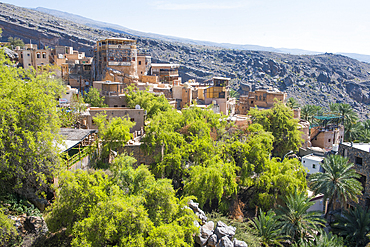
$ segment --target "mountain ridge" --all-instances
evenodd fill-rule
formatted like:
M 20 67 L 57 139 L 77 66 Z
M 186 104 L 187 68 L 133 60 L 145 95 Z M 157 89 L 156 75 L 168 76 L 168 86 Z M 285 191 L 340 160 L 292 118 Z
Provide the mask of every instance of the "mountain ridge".
M 362 119 L 370 119 L 370 64 L 359 61 L 346 56 L 329 53 L 314 55 L 296 55 L 265 51 L 227 49 L 219 47 L 191 44 L 135 36 L 130 34 L 120 33 L 94 28 L 34 10 L 23 8 L 8 4 L 0 3 L 0 26 L 3 30 L 2 39 L 6 41 L 8 37 L 17 37 L 37 44 L 41 47 L 46 46 L 53 47 L 57 45 L 73 46 L 74 50 L 85 51 L 87 56 L 93 56 L 95 41 L 109 37 L 118 37 L 136 39 L 137 47 L 141 53 L 150 54 L 153 62 L 177 63 L 181 65 L 179 72 L 184 81 L 194 79 L 200 82 L 210 79 L 215 76 L 231 77 L 230 86 L 241 94 L 245 94 L 249 90 L 276 88 L 287 93 L 289 97 L 294 97 L 302 105 L 313 104 L 328 108 L 329 103 L 349 103 Z
M 262 46 L 258 45 L 242 44 L 220 43 L 208 41 L 204 41 L 191 39 L 159 34 L 138 31 L 128 28 L 122 26 L 117 24 L 112 24 L 107 22 L 97 21 L 90 18 L 85 17 L 78 15 L 53 9 L 51 9 L 40 7 L 38 7 L 33 10 L 35 10 L 56 16 L 60 18 L 68 19 L 91 27 L 103 29 L 108 31 L 119 32 L 123 32 L 131 35 L 157 39 L 161 39 L 167 41 L 180 42 L 198 45 L 202 45 L 220 47 L 228 49 L 250 50 L 265 51 L 273 52 L 286 53 L 294 55 L 313 55 L 325 53 L 323 52 L 312 51 L 303 49 L 295 48 L 279 48 Z M 345 55 L 363 62 L 367 62 L 370 63 L 370 55 L 361 54 L 353 53 L 346 53 L 338 52 L 334 54 L 340 54 Z

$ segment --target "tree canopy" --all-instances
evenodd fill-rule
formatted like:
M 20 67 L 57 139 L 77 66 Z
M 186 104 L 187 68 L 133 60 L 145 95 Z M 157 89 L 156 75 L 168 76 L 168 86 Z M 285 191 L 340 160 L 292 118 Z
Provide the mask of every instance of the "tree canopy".
M 53 173 L 58 171 L 60 163 L 58 155 L 57 143 L 61 140 L 58 136 L 60 123 L 56 107 L 58 99 L 63 90 L 60 82 L 53 79 L 54 77 L 47 73 L 39 74 L 19 68 L 13 67 L 9 61 L 5 58 L 2 50 L 0 54 L 0 162 L 0 177 L 1 183 L 7 185 L 2 187 L 2 189 L 7 188 L 27 196 L 37 191 L 41 191 L 45 189 L 47 180 L 53 178 Z
M 105 97 L 104 96 L 100 96 L 100 93 L 98 89 L 94 88 L 90 88 L 89 92 L 84 95 L 84 101 L 89 104 L 92 106 L 90 107 L 106 107 L 109 105 L 104 104 Z

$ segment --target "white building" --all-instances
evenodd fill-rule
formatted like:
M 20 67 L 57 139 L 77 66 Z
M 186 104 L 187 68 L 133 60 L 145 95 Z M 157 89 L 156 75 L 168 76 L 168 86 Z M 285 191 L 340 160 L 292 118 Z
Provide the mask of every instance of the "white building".
M 312 174 L 315 173 L 320 172 L 321 165 L 320 165 L 324 157 L 318 156 L 311 154 L 307 155 L 302 157 L 302 164 L 304 167 L 308 169 L 308 174 Z

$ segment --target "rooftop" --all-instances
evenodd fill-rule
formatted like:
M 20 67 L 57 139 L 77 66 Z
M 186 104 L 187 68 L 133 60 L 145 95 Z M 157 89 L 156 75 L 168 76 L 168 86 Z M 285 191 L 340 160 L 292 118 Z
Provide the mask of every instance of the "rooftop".
M 312 154 L 308 154 L 310 155 L 303 156 L 302 159 L 311 160 L 320 162 L 325 158 L 323 157 L 317 156 Z
M 228 81 L 232 79 L 228 78 L 222 77 L 213 77 L 213 79 L 222 80 L 228 80 Z
M 352 145 L 352 147 L 363 151 L 370 152 L 370 143 L 355 143 L 351 144 L 350 142 L 345 142 L 341 144 L 351 147 Z

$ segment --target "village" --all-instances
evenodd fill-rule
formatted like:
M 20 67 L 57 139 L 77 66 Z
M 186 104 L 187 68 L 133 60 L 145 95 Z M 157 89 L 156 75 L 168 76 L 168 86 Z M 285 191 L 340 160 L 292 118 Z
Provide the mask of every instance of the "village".
M 132 136 L 123 146 L 114 151 L 109 149 L 109 164 L 121 154 L 130 154 L 135 160 L 135 166 L 144 165 L 149 166 L 156 162 L 155 155 L 160 153 L 163 162 L 164 144 L 150 155 L 144 150 L 142 139 L 146 134 L 146 127 L 151 124 L 146 117 L 148 113 L 141 105 L 129 106 L 128 99 L 130 92 L 145 92 L 166 98 L 170 106 L 179 113 L 184 109 L 210 110 L 221 117 L 225 117 L 227 122 L 244 130 L 253 125 L 250 113 L 256 109 L 263 111 L 271 109 L 280 102 L 285 106 L 289 107 L 302 139 L 298 150 L 291 150 L 280 155 L 279 162 L 290 159 L 298 159 L 307 172 L 307 178 L 312 174 L 325 172 L 322 166 L 324 159 L 332 155 L 343 156 L 353 163 L 353 167 L 363 188 L 357 204 L 367 209 L 370 205 L 370 173 L 367 167 L 370 161 L 370 145 L 362 142 L 344 142 L 345 132 L 343 116 L 336 114 L 325 114 L 314 116 L 309 120 L 301 115 L 301 108 L 290 104 L 286 93 L 271 87 L 253 89 L 253 87 L 243 86 L 237 92 L 230 88 L 230 78 L 215 76 L 206 81 L 199 83 L 195 79 L 183 81 L 179 74 L 180 64 L 170 63 L 152 63 L 151 55 L 142 53 L 137 49 L 135 40 L 123 38 L 107 38 L 96 42 L 93 57 L 86 57 L 84 52 L 79 52 L 68 46 L 56 46 L 55 48 L 39 47 L 35 44 L 25 44 L 24 48 L 14 47 L 12 60 L 17 66 L 34 71 L 42 71 L 46 68 L 53 70 L 56 78 L 61 80 L 66 89 L 64 94 L 58 100 L 58 110 L 66 112 L 77 111 L 72 106 L 92 90 L 97 90 L 104 101 L 104 108 L 84 104 L 83 110 L 77 112 L 78 117 L 75 124 L 62 127 L 59 133 L 63 138 L 62 144 L 58 146 L 69 171 L 89 170 L 97 155 L 90 148 L 96 145 L 99 131 L 96 118 L 104 113 L 107 119 L 120 118 L 131 122 L 130 132 Z M 306 189 L 312 203 L 308 211 L 318 211 L 326 215 L 329 211 L 330 203 L 323 194 L 316 194 Z M 197 203 L 190 202 L 190 207 L 207 226 L 207 219 Z M 347 200 L 346 208 L 356 207 L 356 203 Z M 210 135 L 217 135 L 217 130 L 212 129 Z M 202 238 L 197 238 L 197 243 L 203 245 Z M 58 185 L 58 178 L 54 178 L 54 185 Z M 39 206 L 45 210 L 46 204 Z

